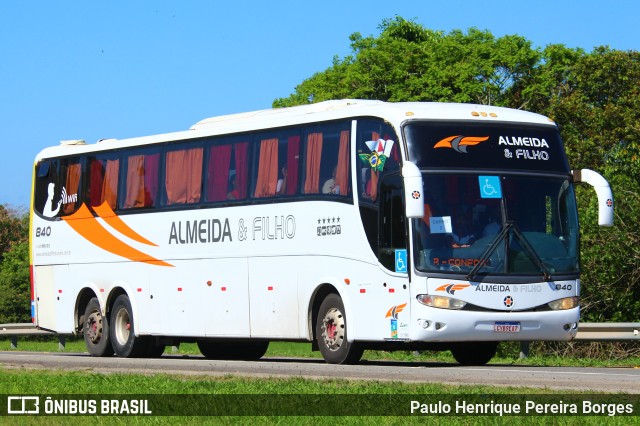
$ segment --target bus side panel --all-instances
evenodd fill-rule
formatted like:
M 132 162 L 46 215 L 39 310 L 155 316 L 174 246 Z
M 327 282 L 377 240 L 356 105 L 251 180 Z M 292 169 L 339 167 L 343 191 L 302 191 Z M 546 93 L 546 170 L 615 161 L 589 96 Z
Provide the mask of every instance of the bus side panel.
M 294 257 L 258 257 L 249 259 L 249 281 L 251 332 L 252 337 L 298 338 L 302 336 L 298 321 L 298 275 L 297 271 L 302 258 Z
M 249 310 L 249 298 L 247 258 L 228 258 L 226 259 L 207 259 L 200 262 L 203 266 L 202 271 L 204 275 L 202 280 L 199 307 L 206 314 L 205 332 L 206 336 L 248 337 L 250 333 Z
M 36 326 L 51 330 L 56 330 L 56 308 L 55 297 L 54 266 L 50 265 L 44 266 L 34 266 L 34 293 L 36 304 Z
M 407 276 L 387 273 L 377 265 L 338 257 L 316 256 L 307 258 L 310 266 L 300 272 L 300 315 L 299 322 L 304 338 L 312 334 L 308 328 L 308 315 L 313 294 L 320 284 L 330 284 L 337 290 L 343 302 L 347 319 L 347 337 L 349 341 L 358 340 L 375 341 L 409 339 L 408 331 L 410 314 L 409 299 L 410 295 Z M 311 318 L 314 323 L 318 318 Z M 303 261 L 297 260 L 298 265 Z
M 247 263 L 246 258 L 228 258 L 224 259 L 203 259 L 179 261 L 172 261 L 173 268 L 151 266 L 146 276 L 137 275 L 138 279 L 130 284 L 136 288 L 137 306 L 136 319 L 139 333 L 144 334 L 199 337 L 204 336 L 249 337 L 249 305 Z M 128 275 L 132 279 L 136 267 L 141 268 L 140 264 L 129 264 L 127 268 L 132 268 Z
M 205 329 L 205 313 L 202 308 L 203 298 L 199 291 L 204 282 L 198 282 L 198 267 L 201 263 L 197 260 L 192 261 L 175 261 L 171 263 L 174 267 L 152 267 L 148 272 L 148 281 L 140 275 L 137 280 L 144 280 L 143 285 L 136 281 L 135 286 L 144 285 L 142 292 L 138 293 L 139 300 L 138 304 L 139 308 L 136 318 L 140 334 L 157 334 L 173 336 L 203 336 Z M 142 270 L 140 265 L 132 265 Z
M 34 292 L 36 307 L 36 326 L 61 333 L 74 333 L 74 327 L 73 308 L 75 304 L 75 293 L 69 290 L 69 267 L 66 265 L 45 265 L 43 266 L 34 266 Z
M 410 315 L 408 281 L 406 276 L 390 274 L 376 265 L 368 266 L 362 265 L 357 268 L 341 269 L 354 271 L 350 277 L 349 293 L 351 298 L 349 303 L 345 303 L 350 332 L 347 337 L 351 340 L 381 341 L 386 340 L 405 340 L 409 338 Z

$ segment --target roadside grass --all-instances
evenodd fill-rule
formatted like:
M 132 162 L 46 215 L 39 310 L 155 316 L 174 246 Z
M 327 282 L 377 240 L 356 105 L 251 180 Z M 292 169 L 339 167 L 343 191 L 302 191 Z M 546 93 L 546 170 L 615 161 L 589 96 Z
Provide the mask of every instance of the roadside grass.
M 501 343 L 498 355 L 489 363 L 501 365 L 546 366 L 601 367 L 631 367 L 640 368 L 640 357 L 633 357 L 604 359 L 600 358 L 539 355 L 534 353 L 525 359 L 519 358 L 519 344 L 515 342 Z M 388 352 L 367 350 L 364 354 L 363 359 L 370 360 L 382 360 L 423 363 L 435 362 L 440 363 L 457 363 L 449 351 L 438 352 L 428 351 L 418 353 L 410 351 L 404 351 Z M 320 353 L 311 351 L 311 343 L 289 342 L 271 342 L 265 357 L 287 357 L 312 358 L 321 359 Z M 58 339 L 54 336 L 29 336 L 18 339 L 17 351 L 58 352 Z M 167 347 L 164 354 L 169 355 L 201 356 L 197 345 L 192 343 L 182 343 L 174 353 L 174 347 Z M 78 337 L 68 337 L 64 352 L 75 353 L 85 353 L 86 349 L 83 339 Z M 0 339 L 0 351 L 11 351 L 11 344 L 8 338 Z
M 184 376 L 174 376 L 160 373 L 154 375 L 14 369 L 0 367 L 0 395 L 34 395 L 71 396 L 77 400 L 97 399 L 115 395 L 134 398 L 151 398 L 155 395 L 191 395 L 191 403 L 187 408 L 189 413 L 198 413 L 199 404 L 211 401 L 210 396 L 230 395 L 229 402 L 236 398 L 261 404 L 270 402 L 264 395 L 284 395 L 300 401 L 309 396 L 311 402 L 326 404 L 327 411 L 331 413 L 331 407 L 351 403 L 356 414 L 364 414 L 358 404 L 365 404 L 371 395 L 388 395 L 390 401 L 397 395 L 414 395 L 423 402 L 447 401 L 452 404 L 465 398 L 508 398 L 514 394 L 534 399 L 539 397 L 559 401 L 566 397 L 566 391 L 556 391 L 514 387 L 460 386 L 436 384 L 341 380 L 341 379 L 318 380 L 299 378 L 256 378 Z M 290 416 L 216 416 L 210 417 L 188 416 L 113 416 L 87 415 L 83 416 L 10 416 L 2 418 L 2 424 L 66 424 L 72 421 L 75 425 L 130 424 L 215 424 L 340 425 L 399 425 L 409 424 L 470 425 L 522 424 L 527 425 L 564 424 L 569 425 L 640 424 L 639 417 L 575 416 L 543 416 L 533 415 L 506 417 L 474 415 L 460 416 L 409 416 Z M 180 414 L 186 409 L 183 404 Z M 411 413 L 408 405 L 405 412 Z

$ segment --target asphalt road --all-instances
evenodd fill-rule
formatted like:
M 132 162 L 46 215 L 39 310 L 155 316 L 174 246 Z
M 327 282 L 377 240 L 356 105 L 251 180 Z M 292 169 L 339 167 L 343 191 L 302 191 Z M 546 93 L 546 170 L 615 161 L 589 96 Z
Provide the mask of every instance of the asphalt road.
M 333 378 L 360 380 L 436 383 L 460 385 L 464 384 L 562 389 L 566 390 L 640 394 L 640 368 L 602 368 L 493 365 L 478 367 L 463 367 L 456 364 L 370 361 L 351 366 L 331 365 L 315 359 L 266 358 L 256 362 L 238 361 L 211 361 L 198 356 L 178 356 L 166 355 L 158 359 L 93 358 L 86 354 L 46 353 L 12 351 L 0 353 L 0 365 L 10 367 L 73 370 L 87 370 L 109 372 L 150 373 L 160 372 L 173 374 L 219 376 L 233 375 L 257 377 L 284 377 Z

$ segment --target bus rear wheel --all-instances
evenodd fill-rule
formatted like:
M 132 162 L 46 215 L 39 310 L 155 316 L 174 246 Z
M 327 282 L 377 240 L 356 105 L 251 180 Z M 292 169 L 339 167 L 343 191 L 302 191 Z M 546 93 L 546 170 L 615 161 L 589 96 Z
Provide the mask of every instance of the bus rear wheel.
M 337 294 L 331 293 L 325 298 L 320 306 L 316 323 L 316 337 L 320 352 L 327 363 L 334 364 L 350 364 L 357 363 L 360 359 L 364 351 L 362 347 L 355 342 L 351 343 L 347 340 L 347 321 L 343 302 Z
M 122 294 L 116 298 L 111 313 L 110 333 L 113 348 L 117 356 L 126 358 L 131 357 L 142 357 L 147 355 L 149 347 L 149 339 L 144 337 L 136 337 L 134 320 L 130 300 L 126 294 Z
M 249 361 L 261 359 L 268 349 L 269 341 L 232 342 L 223 342 L 212 340 L 201 340 L 197 342 L 200 352 L 208 359 L 223 360 L 242 360 Z
M 450 349 L 451 353 L 458 363 L 465 366 L 479 366 L 487 364 L 495 355 L 497 350 L 498 342 L 467 342 L 463 343 L 458 343 L 453 345 Z
M 85 310 L 83 325 L 83 335 L 88 352 L 93 356 L 100 357 L 112 356 L 114 353 L 110 340 L 109 323 L 106 317 L 102 315 L 99 302 L 97 298 L 93 296 L 89 301 Z

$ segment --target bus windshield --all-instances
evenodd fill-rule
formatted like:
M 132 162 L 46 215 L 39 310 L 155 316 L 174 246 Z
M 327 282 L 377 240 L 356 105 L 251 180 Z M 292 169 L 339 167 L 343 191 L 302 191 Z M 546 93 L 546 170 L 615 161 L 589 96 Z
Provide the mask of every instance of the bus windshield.
M 421 219 L 414 219 L 414 255 L 417 269 L 424 272 L 445 272 L 463 274 L 469 279 L 474 279 L 479 275 L 542 275 L 547 280 L 557 275 L 578 274 L 578 230 L 577 213 L 572 183 L 567 178 L 480 173 L 453 174 L 435 173 L 423 173 L 425 196 L 425 216 Z

